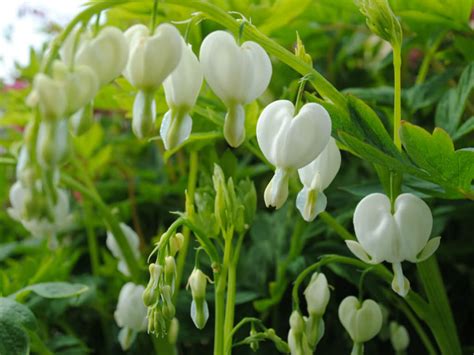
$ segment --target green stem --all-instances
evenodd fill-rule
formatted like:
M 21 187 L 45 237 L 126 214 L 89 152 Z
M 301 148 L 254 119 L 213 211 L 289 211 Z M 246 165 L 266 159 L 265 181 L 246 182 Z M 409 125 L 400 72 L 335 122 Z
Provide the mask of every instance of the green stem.
M 232 345 L 232 331 L 234 323 L 235 304 L 236 290 L 236 263 L 231 262 L 228 269 L 227 297 L 226 302 L 225 318 L 224 331 L 224 336 L 225 344 L 229 344 Z M 230 349 L 225 351 L 225 354 L 231 354 Z
M 320 214 L 319 217 L 322 221 L 330 227 L 344 240 L 356 240 L 356 238 L 342 225 L 333 217 L 332 218 L 331 214 L 325 211 Z
M 425 290 L 431 310 L 430 314 L 431 318 L 429 323 L 442 354 L 459 355 L 462 353 L 459 339 L 454 319 L 437 261 L 434 255 L 427 260 L 417 264 L 417 269 Z
M 157 21 L 158 7 L 158 0 L 154 0 L 153 3 L 152 17 L 151 26 L 151 33 L 154 33 Z
M 84 203 L 84 214 L 85 216 L 84 221 L 86 229 L 89 253 L 91 265 L 92 273 L 95 277 L 99 275 L 99 268 L 100 264 L 99 259 L 99 253 L 97 241 L 97 238 L 95 234 L 94 228 L 91 222 L 93 215 L 90 207 L 88 203 Z
M 393 128 L 393 132 L 394 142 L 397 148 L 401 151 L 401 143 L 400 136 L 399 132 L 401 124 L 401 48 L 397 45 L 393 45 L 393 57 L 394 79 L 394 109 Z
M 415 83 L 416 85 L 422 84 L 425 80 L 432 60 L 446 33 L 445 31 L 442 31 L 435 39 L 433 43 L 429 48 L 425 56 L 424 57 L 417 76 Z
M 198 151 L 192 150 L 190 154 L 189 172 L 188 183 L 186 194 L 186 214 L 191 221 L 194 217 L 194 198 L 197 180 L 197 176 L 199 164 L 198 157 Z M 173 296 L 173 302 L 176 304 L 178 297 L 179 290 L 179 286 L 181 282 L 183 274 L 189 247 L 190 237 L 190 230 L 187 226 L 183 230 L 183 234 L 184 238 L 183 245 L 179 252 L 178 257 L 177 263 L 176 284 L 176 288 L 175 292 Z
M 225 280 L 226 276 L 222 271 L 215 274 L 215 318 L 214 341 L 214 355 L 223 355 L 224 326 L 225 306 Z
M 248 23 L 243 28 L 243 37 L 258 43 L 271 55 L 275 56 L 299 73 L 304 76 L 311 75 L 311 83 L 323 98 L 342 108 L 346 108 L 346 98 L 334 86 L 309 64 L 269 38 L 262 33 L 258 31 L 256 27 Z M 237 34 L 241 28 L 241 23 L 235 19 L 229 14 L 215 5 L 207 1 L 187 0 L 166 0 L 166 4 L 178 5 L 204 12 L 211 19 Z
M 77 191 L 90 200 L 99 210 L 106 223 L 109 227 L 117 242 L 131 275 L 132 280 L 136 283 L 141 283 L 143 276 L 138 260 L 136 259 L 120 226 L 119 223 L 111 212 L 109 207 L 105 204 L 95 189 L 91 190 L 77 181 L 73 178 L 66 174 L 62 173 L 61 176 L 61 182 L 69 188 Z

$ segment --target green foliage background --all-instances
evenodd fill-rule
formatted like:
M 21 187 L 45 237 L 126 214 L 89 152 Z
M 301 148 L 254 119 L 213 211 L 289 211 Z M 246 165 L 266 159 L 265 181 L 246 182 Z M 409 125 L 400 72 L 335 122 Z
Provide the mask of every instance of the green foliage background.
M 211 2 L 228 11 L 237 11 L 265 34 L 287 49 L 293 50 L 298 32 L 317 70 L 348 97 L 352 117 L 347 118 L 336 105 L 326 104 L 334 123 L 334 135 L 344 150 L 341 170 L 327 192 L 329 213 L 308 224 L 302 221 L 291 197 L 285 206 L 275 213 L 264 208 L 263 191 L 271 176 L 270 168 L 261 157 L 255 138 L 255 127 L 260 109 L 275 98 L 294 100 L 300 75 L 273 56 L 273 76 L 269 89 L 260 100 L 247 107 L 247 142 L 239 149 L 229 149 L 220 133 L 225 109 L 208 88 L 204 88 L 192 115 L 194 119 L 193 136 L 179 151 L 165 152 L 159 139 L 146 143 L 140 142 L 131 134 L 130 120 L 134 89 L 122 78 L 102 89 L 95 101 L 97 122 L 87 134 L 74 140 L 77 160 L 116 216 L 134 228 L 141 238 L 141 248 L 144 261 L 159 236 L 175 218 L 169 211 L 183 211 L 190 149 L 199 149 L 198 194 L 210 193 L 213 163 L 221 165 L 226 175 L 238 180 L 250 176 L 257 188 L 258 208 L 255 220 L 246 238 L 239 265 L 236 321 L 245 316 L 259 316 L 285 339 L 291 307 L 290 285 L 299 272 L 325 254 L 351 255 L 327 219 L 333 216 L 351 232 L 353 209 L 364 195 L 383 190 L 372 164 L 404 173 L 403 191 L 413 192 L 429 203 L 435 219 L 433 235 L 443 237 L 437 256 L 463 348 L 467 354 L 473 351 L 472 327 L 474 283 L 473 202 L 472 180 L 474 176 L 474 104 L 471 96 L 474 83 L 474 34 L 470 26 L 472 0 L 403 0 L 390 2 L 404 29 L 402 80 L 402 140 L 407 154 L 395 152 L 390 136 L 393 99 L 391 53 L 386 44 L 370 33 L 353 0 L 254 0 L 216 0 Z M 3 89 L 0 95 L 0 143 L 5 149 L 0 158 L 0 201 L 4 207 L 0 212 L 0 296 L 8 296 L 32 284 L 55 281 L 88 284 L 89 290 L 76 297 L 50 301 L 36 294 L 26 295 L 24 301 L 34 314 L 37 324 L 30 319 L 19 326 L 27 329 L 34 352 L 44 354 L 120 353 L 113 314 L 119 291 L 126 278 L 116 270 L 116 261 L 106 249 L 104 224 L 95 207 L 76 191 L 71 194 L 74 223 L 59 238 L 59 246 L 51 251 L 45 241 L 32 239 L 22 227 L 7 215 L 8 191 L 14 180 L 14 165 L 24 126 L 33 115 L 24 104 L 30 86 L 20 90 Z M 356 294 L 360 272 L 350 267 L 333 264 L 327 274 L 333 291 L 326 316 L 326 334 L 317 348 L 320 353 L 337 354 L 349 352 L 350 341 L 336 317 L 338 304 L 347 294 Z M 180 323 L 179 348 L 183 354 L 209 354 L 212 346 L 212 316 L 204 331 L 195 330 L 189 316 L 190 294 L 182 291 L 177 306 Z M 396 296 L 370 274 L 366 280 L 366 293 L 390 309 L 390 317 L 407 326 L 411 337 L 410 354 L 428 353 Z M 125 29 L 135 23 L 150 22 L 151 2 L 135 2 L 107 12 L 107 23 Z M 179 21 L 188 19 L 194 10 L 164 2 L 159 5 L 159 21 Z M 210 20 L 204 20 L 188 32 L 196 54 L 201 41 L 210 31 L 223 28 Z M 39 66 L 44 53 L 31 53 L 31 65 L 20 69 L 20 79 L 30 83 Z M 389 341 L 379 339 L 366 344 L 367 354 L 392 352 Z M 151 353 L 152 345 L 147 334 L 141 334 L 129 353 Z M 413 288 L 423 295 L 424 291 L 413 265 L 405 265 Z M 99 260 L 91 260 L 88 245 L 91 239 L 98 240 Z M 156 96 L 160 120 L 167 109 L 161 90 Z M 72 177 L 80 174 L 78 167 L 69 163 L 64 169 Z M 271 344 L 262 344 L 259 354 L 274 354 L 275 350 Z M 185 280 L 193 267 L 194 258 L 192 249 L 185 270 Z M 276 304 L 270 300 L 269 285 L 282 299 Z M 306 101 L 320 100 L 309 85 Z M 295 175 L 291 182 L 291 196 L 300 189 Z M 290 244 L 292 232 L 302 235 L 295 245 Z M 252 353 L 246 346 L 235 349 L 236 354 Z M 186 24 L 177 24 L 182 33 L 186 32 Z M 357 99 L 363 100 L 374 110 L 375 114 Z M 245 337 L 246 332 L 239 332 L 236 340 Z M 207 296 L 212 310 L 213 295 Z

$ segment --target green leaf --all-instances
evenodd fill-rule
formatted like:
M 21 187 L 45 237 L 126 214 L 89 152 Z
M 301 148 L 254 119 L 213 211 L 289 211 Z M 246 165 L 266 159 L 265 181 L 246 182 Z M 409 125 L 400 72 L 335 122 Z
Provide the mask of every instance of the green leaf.
M 20 355 L 29 354 L 29 338 L 25 328 L 31 330 L 35 330 L 37 326 L 36 319 L 34 315 L 29 308 L 9 298 L 0 298 L 0 354 L 11 355 Z
M 311 4 L 312 0 L 300 0 L 296 7 L 293 0 L 277 0 L 273 5 L 270 12 L 267 17 L 265 22 L 259 26 L 259 30 L 266 34 L 268 34 L 279 28 L 282 28 L 305 11 L 307 7 Z
M 29 340 L 28 335 L 24 329 L 12 320 L 4 319 L 0 319 L 0 354 L 11 355 L 25 355 L 29 354 Z
M 451 136 L 455 132 L 461 120 L 465 105 L 471 91 L 474 87 L 474 62 L 473 62 L 465 68 L 462 74 L 457 87 L 449 90 L 444 94 L 436 109 L 435 122 L 436 125 L 446 130 Z
M 29 286 L 25 289 L 27 289 L 34 292 L 40 296 L 46 298 L 54 299 L 63 298 L 67 298 L 77 296 L 87 291 L 88 290 L 88 286 L 81 284 L 73 284 L 65 282 L 48 282 L 46 283 L 41 283 Z
M 454 134 L 453 136 L 453 140 L 456 140 L 474 131 L 474 116 L 472 116 L 462 124 Z
M 447 190 L 455 190 L 466 198 L 474 199 L 474 192 L 471 186 L 472 181 L 474 178 L 474 151 L 470 150 L 461 150 L 455 151 L 453 143 L 447 132 L 440 128 L 435 128 L 432 135 L 422 128 L 406 122 L 402 122 L 400 133 L 402 142 L 409 156 L 416 165 L 428 173 L 431 181 L 435 182 Z
M 37 326 L 36 319 L 34 315 L 29 308 L 24 305 L 17 302 L 9 298 L 0 297 L 0 320 L 13 320 L 21 326 L 31 330 L 35 330 Z

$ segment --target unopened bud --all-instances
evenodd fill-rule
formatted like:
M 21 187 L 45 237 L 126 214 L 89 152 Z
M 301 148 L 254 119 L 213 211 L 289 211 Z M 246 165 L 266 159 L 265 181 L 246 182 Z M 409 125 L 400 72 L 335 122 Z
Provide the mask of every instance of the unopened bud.
M 168 332 L 168 342 L 171 344 L 175 344 L 177 340 L 179 332 L 179 322 L 177 318 L 173 318 L 170 323 L 169 329 Z
M 312 276 L 311 280 L 304 292 L 307 304 L 308 313 L 312 316 L 317 317 L 322 317 L 326 309 L 330 297 L 330 293 L 327 280 L 324 274 L 315 272 Z
M 176 262 L 174 257 L 172 256 L 167 256 L 165 259 L 164 273 L 165 275 L 165 284 L 170 285 L 172 289 L 173 291 L 174 289 L 174 284 L 176 276 Z
M 405 351 L 407 348 L 409 344 L 409 335 L 405 327 L 395 322 L 391 322 L 389 327 L 390 329 L 390 340 L 395 351 L 400 352 Z
M 300 334 L 304 332 L 305 327 L 304 320 L 302 316 L 298 311 L 294 310 L 291 315 L 289 320 L 290 326 L 296 334 Z
M 191 289 L 193 299 L 197 300 L 201 299 L 205 299 L 207 282 L 207 276 L 199 269 L 195 268 L 191 274 L 188 280 L 188 284 Z
M 171 256 L 175 256 L 177 252 L 181 249 L 184 243 L 184 235 L 181 233 L 176 233 L 175 235 L 171 237 L 169 242 L 170 254 Z
M 161 276 L 162 270 L 162 266 L 154 263 L 151 263 L 149 267 L 150 278 L 147 286 L 143 294 L 143 301 L 145 305 L 149 307 L 153 305 L 158 301 L 159 293 L 159 281 Z

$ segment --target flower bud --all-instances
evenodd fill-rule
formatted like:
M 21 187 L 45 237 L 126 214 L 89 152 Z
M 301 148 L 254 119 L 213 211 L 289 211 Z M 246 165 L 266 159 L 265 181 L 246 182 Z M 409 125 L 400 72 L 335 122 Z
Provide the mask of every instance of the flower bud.
M 53 168 L 64 161 L 67 158 L 70 148 L 68 125 L 67 120 L 62 119 L 57 121 L 50 121 L 46 120 L 41 122 L 39 127 L 36 150 L 38 163 L 45 169 Z
M 43 118 L 46 120 L 53 120 L 63 118 L 67 107 L 67 98 L 63 83 L 53 79 L 42 73 L 40 73 L 35 76 L 33 83 L 33 89 L 27 99 L 27 104 L 30 106 L 38 106 Z
M 144 91 L 140 90 L 137 94 L 135 98 L 133 106 L 132 129 L 136 137 L 143 139 L 148 137 L 152 135 L 154 131 L 155 127 L 156 115 L 156 108 L 154 96 L 154 92 L 150 91 Z
M 170 320 L 174 317 L 176 312 L 175 307 L 172 301 L 172 293 L 171 286 L 169 285 L 164 285 L 161 290 L 161 295 L 163 302 L 162 314 L 165 319 L 166 320 Z
M 289 323 L 290 324 L 290 328 L 297 334 L 303 333 L 305 328 L 304 320 L 302 316 L 299 311 L 294 310 L 290 316 Z
M 353 296 L 348 296 L 340 304 L 338 312 L 339 318 L 342 324 L 350 336 L 354 343 L 363 343 L 368 341 L 377 335 L 381 328 L 382 324 L 382 313 L 378 304 L 374 301 L 370 299 L 365 300 L 361 304 L 357 298 Z
M 172 256 L 167 256 L 165 259 L 164 274 L 165 272 L 165 284 L 170 285 L 172 290 L 174 290 L 174 284 L 176 276 L 176 262 L 174 257 Z
M 259 97 L 266 89 L 271 79 L 272 69 L 270 60 L 264 49 L 255 42 L 248 41 L 239 46 L 232 35 L 223 31 L 215 31 L 208 35 L 202 43 L 200 51 L 200 59 L 206 81 L 213 91 L 224 103 L 228 109 L 224 126 L 224 135 L 228 143 L 233 147 L 239 146 L 245 140 L 245 131 L 244 126 L 245 114 L 243 106 Z
M 330 293 L 326 277 L 323 273 L 319 273 L 315 272 L 312 276 L 311 280 L 304 292 L 307 304 L 308 313 L 312 316 L 318 318 L 322 317 L 326 309 L 330 297 Z
M 390 330 L 390 340 L 393 347 L 396 352 L 400 352 L 405 351 L 408 347 L 410 339 L 409 340 L 409 335 L 405 327 L 395 322 L 391 322 L 389 326 Z
M 184 243 L 184 235 L 181 233 L 177 233 L 171 237 L 170 240 L 169 244 L 170 254 L 171 256 L 175 256 L 177 252 L 181 249 Z
M 409 289 L 409 282 L 404 278 L 401 266 L 401 262 L 405 260 L 415 263 L 426 259 L 434 253 L 439 245 L 440 237 L 429 240 L 432 228 L 433 218 L 430 210 L 424 201 L 412 194 L 406 193 L 399 195 L 395 201 L 392 213 L 392 206 L 388 197 L 380 193 L 374 193 L 367 196 L 359 202 L 354 213 L 354 228 L 358 242 L 352 241 L 346 242 L 350 250 L 363 261 L 374 264 L 386 261 L 393 264 L 394 276 L 392 287 L 400 296 L 405 296 Z
M 390 6 L 387 0 L 357 0 L 356 2 L 359 7 L 362 14 L 366 16 L 367 25 L 371 31 L 383 39 L 394 45 L 400 46 L 402 42 L 402 31 L 400 23 L 390 7 Z
M 131 282 L 127 282 L 122 288 L 120 292 L 117 307 L 114 313 L 114 317 L 117 324 L 121 328 L 125 327 L 137 331 L 142 331 L 146 329 L 147 321 L 146 323 L 147 308 L 143 305 L 142 296 L 145 288 L 141 285 L 137 285 Z
M 205 326 L 209 317 L 209 312 L 208 305 L 205 299 L 198 300 L 194 299 L 193 298 L 191 305 L 191 309 L 190 314 L 193 321 L 195 325 L 198 329 L 203 329 Z
M 195 104 L 203 81 L 203 75 L 201 66 L 190 45 L 187 45 L 181 37 L 182 49 L 182 53 L 180 61 L 178 65 L 172 73 L 164 80 L 163 84 L 167 103 L 170 109 L 165 115 L 161 125 L 160 134 L 166 149 L 171 149 L 179 145 L 189 137 L 192 129 L 192 120 L 188 113 Z
M 207 277 L 200 269 L 194 268 L 188 280 L 188 284 L 191 289 L 193 299 L 204 299 L 206 295 Z
M 177 318 L 173 318 L 170 323 L 168 331 L 168 342 L 171 344 L 176 344 L 177 338 L 178 340 L 179 328 L 179 322 Z
M 341 165 L 341 155 L 334 138 L 330 137 L 329 142 L 319 156 L 309 164 L 298 170 L 300 180 L 304 186 L 302 190 L 298 193 L 296 205 L 304 219 L 309 222 L 315 219 L 317 215 L 325 210 L 327 202 L 326 196 L 323 192 L 329 185 L 335 177 Z
M 64 91 L 66 95 L 66 100 L 67 104 L 65 112 L 65 116 L 70 116 L 89 103 L 93 99 L 99 88 L 99 80 L 96 74 L 90 67 L 83 65 L 75 66 L 72 72 L 62 61 L 55 61 L 53 65 L 53 75 L 54 79 L 60 82 L 64 85 Z
M 159 288 L 159 282 L 161 277 L 162 271 L 162 266 L 158 264 L 153 263 L 149 265 L 150 278 L 146 288 L 143 295 L 143 300 L 144 304 L 148 307 L 153 306 L 158 300 L 160 291 Z
M 257 141 L 265 157 L 277 168 L 274 177 L 265 191 L 265 201 L 267 206 L 274 206 L 279 209 L 286 200 L 288 195 L 288 172 L 294 169 L 299 169 L 305 166 L 315 159 L 321 153 L 328 143 L 331 131 L 331 120 L 326 110 L 320 104 L 312 103 L 304 105 L 295 117 L 294 106 L 289 100 L 278 100 L 268 105 L 262 112 L 257 123 Z

